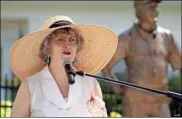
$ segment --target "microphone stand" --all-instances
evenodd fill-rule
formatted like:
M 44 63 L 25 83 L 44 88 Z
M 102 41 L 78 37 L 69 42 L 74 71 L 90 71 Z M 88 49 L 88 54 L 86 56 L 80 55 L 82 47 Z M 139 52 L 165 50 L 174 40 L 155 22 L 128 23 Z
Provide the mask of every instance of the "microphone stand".
M 160 94 L 165 95 L 168 97 L 172 98 L 176 107 L 178 108 L 177 113 L 175 111 L 175 115 L 173 116 L 180 116 L 180 114 L 182 110 L 182 94 L 177 93 L 170 91 L 163 91 L 155 89 L 142 86 L 126 82 L 122 81 L 115 80 L 108 77 L 101 77 L 94 75 L 89 74 L 82 71 L 78 71 L 74 72 L 69 72 L 71 73 L 75 76 L 76 75 L 83 76 L 87 76 L 95 78 L 104 79 L 105 81 L 117 84 L 126 86 L 139 89 L 145 90 L 153 92 Z

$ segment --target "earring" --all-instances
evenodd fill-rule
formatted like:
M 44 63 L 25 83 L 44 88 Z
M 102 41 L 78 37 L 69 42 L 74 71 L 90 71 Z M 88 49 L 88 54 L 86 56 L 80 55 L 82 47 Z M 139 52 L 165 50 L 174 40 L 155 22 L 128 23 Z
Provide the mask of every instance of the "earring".
M 76 57 L 72 63 L 75 65 L 77 61 L 76 59 Z
M 46 62 L 49 66 L 50 63 L 50 59 L 51 60 L 49 56 L 47 56 L 46 58 Z

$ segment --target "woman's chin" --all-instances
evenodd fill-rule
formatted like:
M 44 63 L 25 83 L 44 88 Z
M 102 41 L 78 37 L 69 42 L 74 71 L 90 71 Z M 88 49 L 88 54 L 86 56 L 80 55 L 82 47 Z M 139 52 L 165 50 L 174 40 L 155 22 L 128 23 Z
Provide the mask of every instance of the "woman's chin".
M 73 59 L 70 57 L 64 57 L 63 61 L 66 62 L 73 62 Z

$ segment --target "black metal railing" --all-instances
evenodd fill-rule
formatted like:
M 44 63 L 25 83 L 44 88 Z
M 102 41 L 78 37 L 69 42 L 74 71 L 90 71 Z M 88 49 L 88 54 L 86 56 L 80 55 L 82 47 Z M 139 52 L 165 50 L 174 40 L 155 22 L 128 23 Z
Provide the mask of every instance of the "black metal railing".
M 8 81 L 7 75 L 6 75 L 4 80 L 1 80 L 1 87 L 0 85 L 1 91 L 1 101 L 0 106 L 1 110 L 0 117 L 9 117 L 11 113 L 11 111 L 13 104 L 14 100 L 16 96 L 17 91 L 21 83 L 21 81 L 16 78 L 12 79 L 9 79 Z

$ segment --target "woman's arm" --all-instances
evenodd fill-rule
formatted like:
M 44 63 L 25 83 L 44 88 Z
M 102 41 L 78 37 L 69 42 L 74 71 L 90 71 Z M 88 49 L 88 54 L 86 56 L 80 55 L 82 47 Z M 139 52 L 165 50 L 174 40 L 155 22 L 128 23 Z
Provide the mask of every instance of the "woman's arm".
M 28 82 L 27 80 L 23 80 L 23 82 L 18 90 L 15 101 L 14 102 L 12 110 L 11 117 L 29 117 L 30 115 L 30 94 L 28 86 Z

